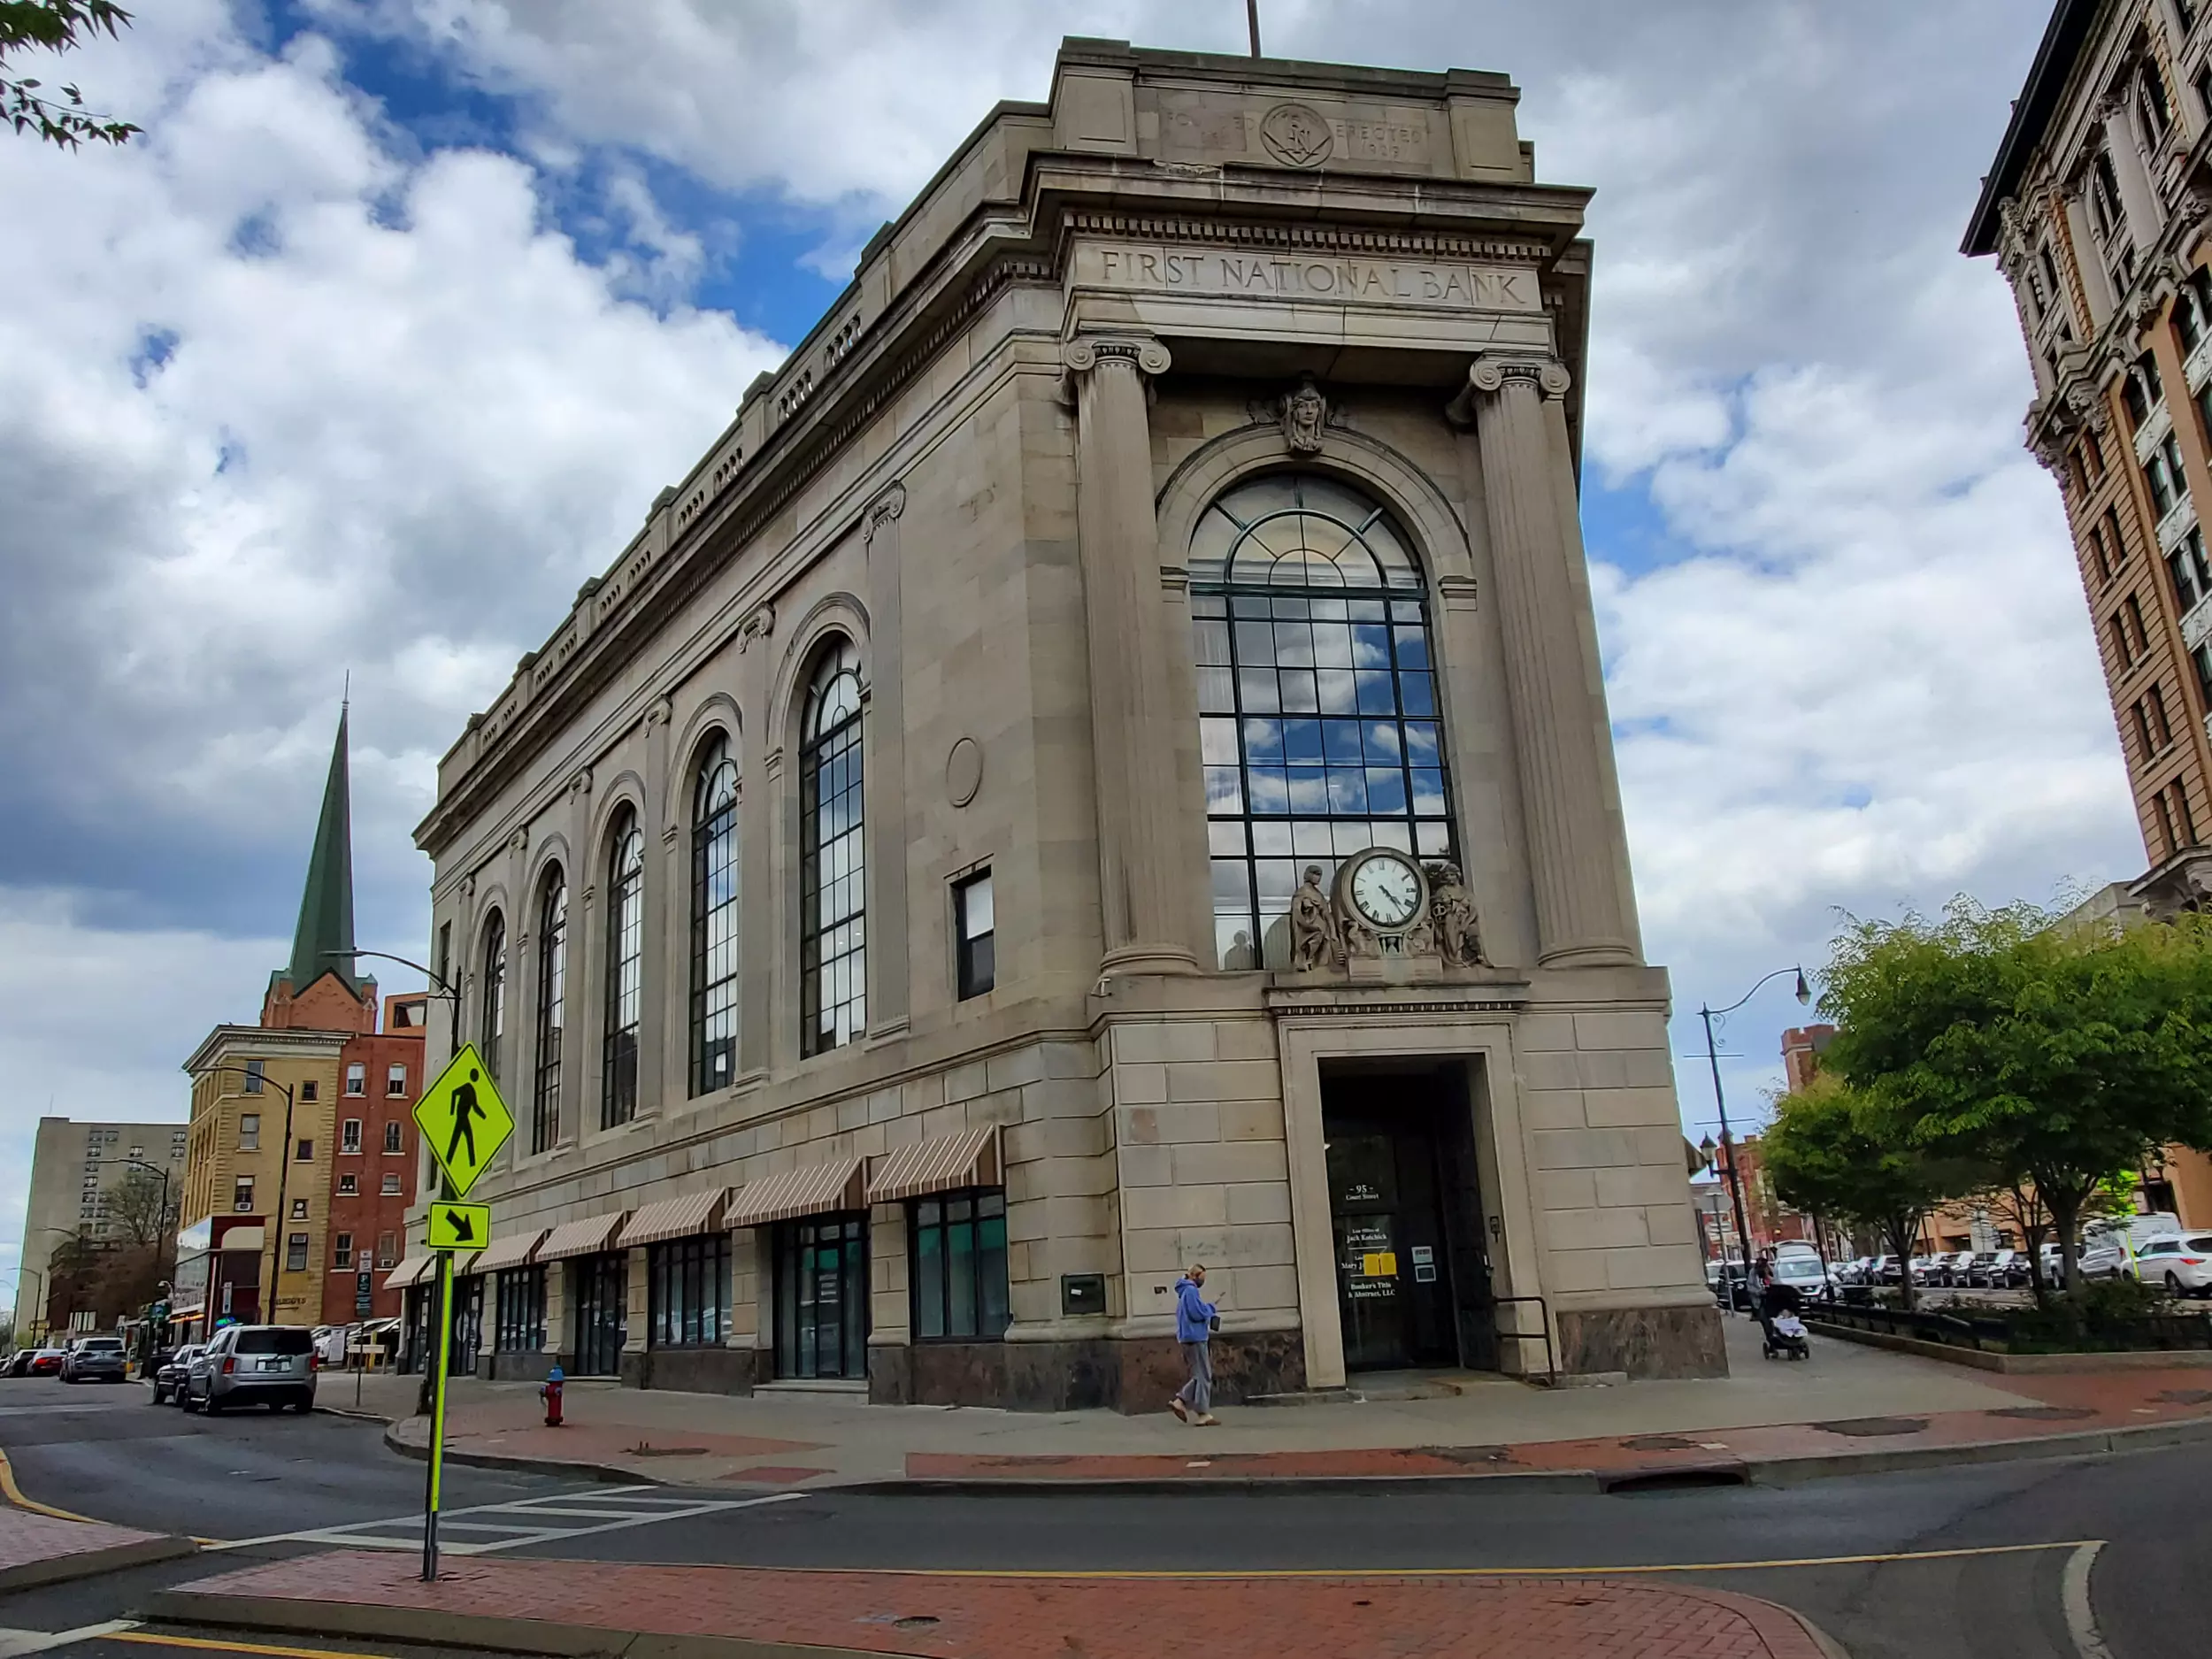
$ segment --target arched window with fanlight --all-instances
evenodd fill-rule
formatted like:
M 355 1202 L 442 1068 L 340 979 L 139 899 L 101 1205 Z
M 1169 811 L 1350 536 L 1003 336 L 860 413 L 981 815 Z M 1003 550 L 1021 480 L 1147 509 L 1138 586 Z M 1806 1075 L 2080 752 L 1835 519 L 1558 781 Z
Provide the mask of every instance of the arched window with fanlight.
M 558 1141 L 561 1075 L 565 1023 L 567 906 L 567 887 L 562 869 L 557 864 L 547 870 L 541 884 L 537 941 L 537 1039 L 533 1096 L 531 1151 L 535 1154 L 549 1150 Z
M 624 809 L 611 836 L 606 918 L 607 935 L 606 1025 L 603 1047 L 602 1128 L 630 1122 L 637 1112 L 638 1064 L 641 1010 L 643 838 L 634 810 Z
M 733 1080 L 739 1002 L 739 864 L 736 818 L 739 777 L 726 736 L 718 733 L 706 744 L 695 772 L 692 841 L 691 1065 L 690 1093 L 695 1095 L 726 1087 Z
M 492 1077 L 496 1080 L 501 1071 L 501 1050 L 503 1033 L 507 961 L 506 931 L 502 912 L 494 909 L 487 920 L 483 938 L 480 1048 Z
M 1310 472 L 1271 472 L 1233 486 L 1208 507 L 1195 527 L 1187 557 L 1210 849 L 1217 964 L 1228 970 L 1289 966 L 1288 910 L 1304 867 L 1319 864 L 1326 885 L 1340 861 L 1371 846 L 1391 847 L 1426 859 L 1455 857 L 1445 748 L 1423 574 L 1407 538 L 1381 504 L 1344 483 Z
M 801 821 L 801 986 L 803 1054 L 814 1055 L 847 1044 L 865 1030 L 865 916 L 861 685 L 857 651 L 847 640 L 823 653 L 810 679 L 802 717 L 800 761 Z

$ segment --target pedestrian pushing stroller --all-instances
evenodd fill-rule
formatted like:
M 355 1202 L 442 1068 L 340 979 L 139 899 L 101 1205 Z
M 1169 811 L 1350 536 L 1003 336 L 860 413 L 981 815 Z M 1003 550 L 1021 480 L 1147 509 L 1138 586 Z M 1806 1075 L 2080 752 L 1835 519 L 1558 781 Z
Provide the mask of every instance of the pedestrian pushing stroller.
M 1763 1356 L 1769 1359 L 1781 1357 L 1800 1361 L 1809 1357 L 1809 1340 L 1801 1318 L 1802 1298 L 1793 1286 L 1770 1280 L 1755 1304 L 1755 1312 L 1763 1332 Z

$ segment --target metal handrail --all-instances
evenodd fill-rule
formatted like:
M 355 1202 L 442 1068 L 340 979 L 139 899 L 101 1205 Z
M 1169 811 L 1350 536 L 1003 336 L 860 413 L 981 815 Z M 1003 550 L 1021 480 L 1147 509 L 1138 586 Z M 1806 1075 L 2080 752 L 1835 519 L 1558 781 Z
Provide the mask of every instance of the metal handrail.
M 1555 1388 L 1559 1380 L 1547 1302 L 1541 1295 L 1512 1296 L 1494 1296 L 1491 1298 L 1494 1305 L 1535 1303 L 1539 1308 L 1542 1335 L 1547 1355 L 1548 1386 Z M 1509 1333 L 1517 1339 L 1525 1333 Z

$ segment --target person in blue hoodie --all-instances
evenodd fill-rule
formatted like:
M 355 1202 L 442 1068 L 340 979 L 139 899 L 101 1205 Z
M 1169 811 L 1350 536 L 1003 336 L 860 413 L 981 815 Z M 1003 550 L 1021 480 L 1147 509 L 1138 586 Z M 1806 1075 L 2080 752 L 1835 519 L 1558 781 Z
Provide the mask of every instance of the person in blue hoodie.
M 1178 1285 L 1177 1333 L 1188 1377 L 1185 1386 L 1171 1399 L 1170 1409 L 1181 1421 L 1199 1426 L 1217 1426 L 1219 1420 L 1210 1412 L 1212 1381 L 1209 1340 L 1217 1323 L 1217 1307 L 1204 1301 L 1202 1293 L 1207 1271 L 1202 1264 L 1193 1264 Z

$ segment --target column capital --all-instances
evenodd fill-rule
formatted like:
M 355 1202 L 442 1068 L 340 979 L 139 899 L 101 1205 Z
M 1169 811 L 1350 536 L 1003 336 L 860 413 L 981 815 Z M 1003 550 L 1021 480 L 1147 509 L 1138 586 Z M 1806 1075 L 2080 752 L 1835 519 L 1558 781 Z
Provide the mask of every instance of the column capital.
M 1146 375 L 1164 374 L 1171 365 L 1171 357 L 1164 344 L 1148 336 L 1111 335 L 1083 335 L 1064 342 L 1061 354 L 1064 366 L 1073 374 L 1085 374 L 1102 362 L 1126 361 Z
M 1571 385 L 1571 373 L 1555 356 L 1540 351 L 1487 352 L 1478 353 L 1470 366 L 1467 383 L 1446 407 L 1447 419 L 1463 428 L 1472 426 L 1476 396 L 1499 395 L 1509 385 L 1527 383 L 1548 399 L 1563 398 Z
M 897 520 L 902 514 L 906 502 L 907 492 L 902 483 L 895 480 L 872 503 L 865 514 L 864 541 L 872 545 L 879 530 L 887 523 Z

